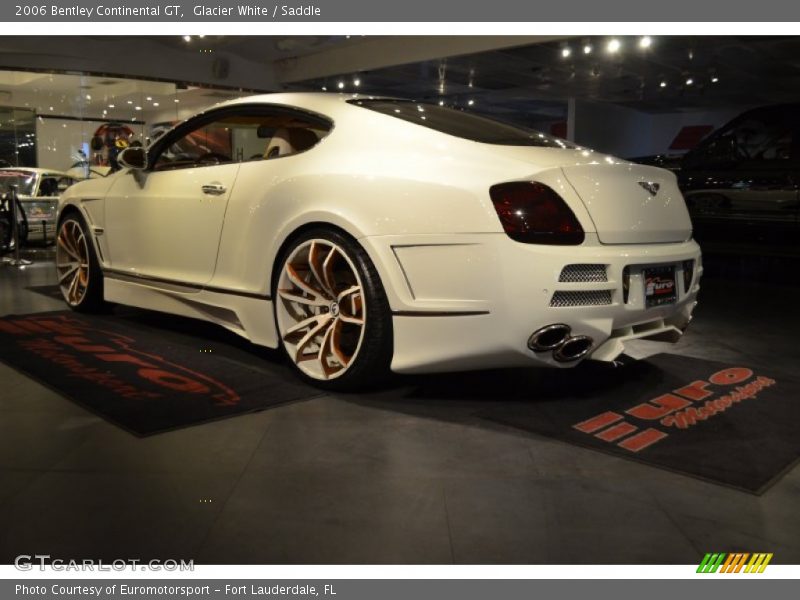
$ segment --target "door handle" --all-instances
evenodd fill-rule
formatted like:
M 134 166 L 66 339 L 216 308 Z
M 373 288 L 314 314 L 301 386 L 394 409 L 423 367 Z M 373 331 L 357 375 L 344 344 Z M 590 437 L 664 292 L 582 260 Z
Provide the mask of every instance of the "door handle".
M 226 188 L 224 185 L 217 183 L 204 184 L 201 189 L 204 194 L 213 195 L 221 195 L 226 192 Z

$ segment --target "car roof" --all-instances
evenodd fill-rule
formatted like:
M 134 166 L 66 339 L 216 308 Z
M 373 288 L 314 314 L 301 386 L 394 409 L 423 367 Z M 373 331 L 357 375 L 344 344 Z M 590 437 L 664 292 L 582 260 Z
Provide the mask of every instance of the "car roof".
M 287 93 L 279 92 L 246 96 L 223 102 L 212 106 L 208 110 L 241 104 L 256 104 L 261 103 L 300 108 L 332 117 L 339 111 L 348 109 L 350 100 L 377 99 L 393 100 L 397 99 L 381 96 L 347 93 L 313 92 L 291 92 Z

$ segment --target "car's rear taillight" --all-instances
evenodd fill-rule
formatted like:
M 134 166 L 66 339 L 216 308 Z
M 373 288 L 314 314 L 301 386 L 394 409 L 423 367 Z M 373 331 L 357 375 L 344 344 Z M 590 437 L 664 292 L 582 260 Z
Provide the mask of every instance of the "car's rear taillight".
M 491 186 L 490 196 L 505 231 L 515 241 L 529 243 L 559 245 L 578 245 L 584 241 L 584 232 L 575 215 L 560 196 L 548 186 L 537 182 L 511 182 Z

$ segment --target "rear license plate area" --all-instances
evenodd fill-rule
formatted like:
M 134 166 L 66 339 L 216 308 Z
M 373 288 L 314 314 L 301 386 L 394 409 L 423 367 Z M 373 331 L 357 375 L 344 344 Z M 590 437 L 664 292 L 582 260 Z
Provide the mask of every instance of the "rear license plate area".
M 677 290 L 675 274 L 675 267 L 671 265 L 669 266 L 650 267 L 643 270 L 645 304 L 646 308 L 661 306 L 675 303 L 677 299 Z

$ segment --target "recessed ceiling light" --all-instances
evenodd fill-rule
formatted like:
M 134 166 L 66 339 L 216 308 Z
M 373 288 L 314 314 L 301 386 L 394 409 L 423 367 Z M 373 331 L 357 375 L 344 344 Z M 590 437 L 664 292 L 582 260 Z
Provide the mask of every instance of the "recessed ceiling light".
M 467 104 L 471 106 L 474 105 L 474 101 L 473 99 L 469 99 L 467 103 Z
M 359 78 L 355 78 L 353 82 L 356 87 L 360 86 L 361 81 L 360 80 Z
M 617 39 L 611 39 L 607 44 L 607 51 L 612 54 L 618 53 L 621 48 L 621 42 Z
M 90 94 L 86 94 L 85 99 L 87 100 L 91 100 L 92 98 Z
M 714 83 L 715 83 L 719 82 L 719 78 L 715 76 L 711 78 L 711 82 Z
M 585 54 L 589 54 L 592 52 L 593 48 L 590 44 L 586 44 L 583 48 L 583 53 Z
M 339 81 L 337 84 L 337 86 L 339 89 L 343 89 L 344 87 L 344 83 L 343 81 Z
M 439 102 L 439 106 L 444 106 L 444 100 L 440 100 Z
M 665 81 L 661 81 L 660 83 L 660 87 L 663 88 L 667 87 L 667 82 Z
M 130 105 L 134 103 L 133 102 L 132 100 L 128 100 L 127 103 L 128 104 Z
M 152 97 L 148 96 L 147 98 L 146 96 L 146 101 L 152 101 Z
M 639 43 L 640 48 L 646 49 L 651 47 L 652 43 L 652 38 L 649 36 L 642 36 L 644 37 L 640 38 Z
M 561 56 L 564 58 L 568 58 L 571 54 L 571 48 L 567 46 L 561 49 Z
M 322 86 L 321 89 L 323 91 L 327 91 L 327 86 Z
M 109 103 L 108 108 L 115 108 L 115 105 L 114 104 L 110 104 Z
M 175 98 L 174 101 L 174 103 L 178 103 L 181 101 L 177 98 Z
M 136 105 L 135 110 L 140 111 L 142 110 L 142 107 L 141 106 L 137 106 Z
M 693 85 L 693 79 L 691 78 L 687 78 L 685 83 L 686 83 L 687 86 L 689 86 Z
M 185 35 L 184 34 L 183 39 L 186 42 L 190 42 L 192 38 L 191 37 L 190 35 Z
M 153 105 L 154 107 L 158 107 L 159 105 L 159 103 L 158 102 L 154 102 Z

